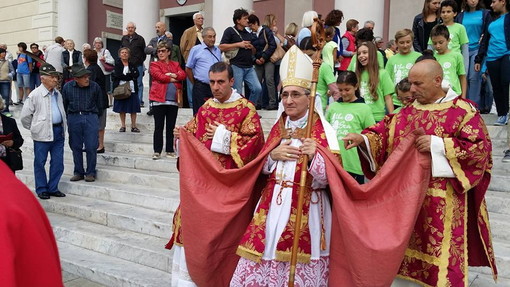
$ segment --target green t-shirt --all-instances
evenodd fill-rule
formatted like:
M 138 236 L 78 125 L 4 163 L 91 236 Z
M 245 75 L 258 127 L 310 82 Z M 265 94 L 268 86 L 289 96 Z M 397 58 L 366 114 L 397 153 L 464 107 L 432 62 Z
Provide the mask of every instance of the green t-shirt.
M 448 45 L 448 47 L 451 51 L 455 51 L 461 53 L 462 53 L 461 48 L 461 46 L 465 44 L 469 44 L 469 40 L 466 29 L 463 25 L 458 23 L 455 23 L 447 27 L 450 35 L 450 41 Z M 432 41 L 430 37 L 429 40 L 428 44 L 432 46 Z
M 349 71 L 355 71 L 356 67 L 357 59 L 357 54 L 354 54 L 350 63 L 347 69 Z M 384 66 L 384 60 L 382 55 L 378 50 L 377 52 L 377 60 L 380 68 L 382 69 Z
M 323 63 L 325 62 L 329 64 L 332 68 L 333 69 L 335 62 L 334 64 L 333 57 L 333 51 L 335 48 L 338 49 L 337 43 L 333 42 L 335 41 L 330 41 L 325 44 L 321 53 L 322 57 Z
M 370 107 L 364 103 L 353 103 L 335 102 L 330 105 L 328 110 L 326 113 L 326 120 L 332 125 L 336 132 L 337 139 L 339 143 L 343 167 L 346 171 L 357 174 L 363 174 L 357 150 L 355 148 L 348 150 L 345 149 L 342 139 L 349 133 L 361 133 L 361 131 L 375 123 Z
M 389 75 L 392 81 L 394 86 L 404 78 L 408 76 L 409 71 L 414 64 L 417 58 L 421 56 L 420 52 L 412 51 L 409 54 L 403 55 L 399 53 L 389 58 L 385 68 Z M 393 92 L 392 98 L 394 105 L 402 106 L 402 103 L 397 99 L 397 95 Z
M 364 99 L 366 103 L 372 110 L 373 115 L 376 122 L 377 122 L 383 119 L 386 113 L 384 95 L 391 95 L 394 91 L 394 87 L 392 82 L 386 70 L 380 68 L 379 73 L 379 83 L 377 87 L 377 92 L 378 98 L 375 102 L 370 92 L 369 83 L 369 76 L 367 71 L 365 71 L 361 74 L 360 89 L 360 94 Z
M 443 79 L 450 84 L 455 93 L 459 95 L 462 93 L 461 85 L 459 77 L 461 75 L 465 75 L 465 69 L 463 60 L 463 56 L 458 52 L 451 51 L 441 55 L 436 52 L 434 56 L 443 69 Z
M 334 74 L 333 69 L 328 63 L 324 62 L 322 62 L 322 63 L 319 70 L 319 76 L 317 86 L 317 92 L 318 94 L 319 92 L 323 110 L 324 112 L 328 105 L 328 84 L 335 83 L 336 83 L 336 77 Z

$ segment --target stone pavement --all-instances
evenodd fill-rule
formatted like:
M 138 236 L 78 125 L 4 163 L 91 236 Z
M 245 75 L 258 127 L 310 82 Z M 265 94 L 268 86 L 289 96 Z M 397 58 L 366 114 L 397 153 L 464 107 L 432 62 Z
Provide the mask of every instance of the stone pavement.
M 138 117 L 138 126 L 141 130 L 140 134 L 118 132 L 120 125 L 118 115 L 109 110 L 105 140 L 106 153 L 98 155 L 97 182 L 89 183 L 82 181 L 70 183 L 69 179 L 72 175 L 72 155 L 67 143 L 65 147 L 65 170 L 59 187 L 68 197 L 40 201 L 47 213 L 53 227 L 59 248 L 66 286 L 88 286 L 92 287 L 107 286 L 170 286 L 172 252 L 163 248 L 170 236 L 173 213 L 179 202 L 179 180 L 174 158 L 163 158 L 156 161 L 152 160 L 152 132 L 154 125 L 152 117 L 146 116 L 146 107 Z M 486 268 L 470 269 L 470 287 L 510 286 L 510 189 L 509 180 L 510 164 L 500 163 L 506 142 L 506 127 L 489 127 L 494 146 L 494 161 L 493 178 L 487 198 L 500 277 L 499 284 L 495 284 Z M 25 169 L 16 174 L 28 187 L 33 188 L 33 144 L 29 132 L 17 121 L 26 143 L 22 146 Z M 275 120 L 276 111 L 260 111 L 264 131 L 268 132 Z M 191 110 L 180 108 L 177 123 L 182 125 L 191 118 Z M 17 119 L 20 107 L 14 107 L 13 114 Z M 495 116 L 489 115 L 486 122 L 493 123 Z M 127 118 L 127 128 L 131 124 Z

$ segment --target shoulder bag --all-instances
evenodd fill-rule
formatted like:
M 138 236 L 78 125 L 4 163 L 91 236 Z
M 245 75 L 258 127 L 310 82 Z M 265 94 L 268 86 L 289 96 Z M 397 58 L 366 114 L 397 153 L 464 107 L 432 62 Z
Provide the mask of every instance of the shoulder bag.
M 7 161 L 9 166 L 13 171 L 22 170 L 23 168 L 22 150 L 18 149 L 8 148 L 7 153 Z
M 101 64 L 102 62 L 103 67 L 106 72 L 110 72 L 114 70 L 114 65 L 107 63 L 105 59 L 103 58 L 103 59 L 100 59 Z M 105 50 L 103 50 L 103 57 L 104 57 L 105 53 Z
M 112 96 L 117 100 L 121 100 L 129 98 L 131 95 L 132 91 L 130 87 L 129 81 L 126 82 L 126 83 L 118 85 L 114 90 Z
M 225 63 L 226 61 L 227 63 L 232 59 L 237 56 L 239 49 L 240 48 L 235 48 L 235 49 L 228 51 L 224 52 Z M 236 29 L 235 27 L 231 27 L 235 32 L 241 39 L 241 41 L 244 41 L 240 34 L 239 33 Z
M 281 44 L 276 43 L 276 48 L 273 54 L 271 55 L 270 60 L 272 63 L 276 63 L 277 62 L 283 58 L 286 52 L 282 47 Z M 266 43 L 264 50 L 264 51 L 267 50 L 268 46 L 268 42 L 265 30 L 263 28 L 264 36 Z

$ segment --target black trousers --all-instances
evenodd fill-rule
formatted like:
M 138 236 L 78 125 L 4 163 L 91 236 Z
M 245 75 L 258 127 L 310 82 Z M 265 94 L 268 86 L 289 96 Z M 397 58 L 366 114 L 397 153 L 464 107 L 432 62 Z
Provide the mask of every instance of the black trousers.
M 486 62 L 490 77 L 493 90 L 493 95 L 497 110 L 498 116 L 504 116 L 508 114 L 509 110 L 509 95 L 510 73 L 510 55 L 506 55 L 494 61 Z
M 173 105 L 154 105 L 152 109 L 154 118 L 155 126 L 153 137 L 153 148 L 155 153 L 161 153 L 163 146 L 163 131 L 165 128 L 166 143 L 165 152 L 174 152 L 173 143 L 174 141 L 173 130 L 175 126 L 178 112 L 178 107 Z M 165 127 L 165 120 L 166 122 L 166 130 Z
M 193 116 L 197 113 L 199 108 L 204 104 L 206 100 L 213 97 L 211 89 L 209 84 L 204 83 L 197 80 L 195 80 L 192 91 L 192 98 L 193 104 L 192 102 L 193 110 Z

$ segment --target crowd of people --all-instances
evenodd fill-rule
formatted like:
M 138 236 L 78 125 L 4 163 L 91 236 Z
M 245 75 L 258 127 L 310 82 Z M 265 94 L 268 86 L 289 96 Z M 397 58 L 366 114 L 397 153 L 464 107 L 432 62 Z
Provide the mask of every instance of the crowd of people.
M 492 0 L 490 11 L 478 0 L 465 0 L 460 8 L 454 0 L 425 0 L 422 12 L 415 17 L 412 27 L 399 30 L 385 47 L 381 38 L 373 36 L 374 21 L 366 21 L 361 29 L 357 19 L 347 19 L 343 35 L 340 28 L 344 18 L 342 11 L 334 9 L 323 19 L 313 10 L 304 13 L 300 29 L 296 23 L 287 24 L 283 34 L 278 31 L 276 18 L 272 13 L 260 18 L 242 8 L 233 11 L 233 26 L 226 28 L 216 46 L 216 30 L 204 26 L 204 13 L 193 14 L 194 25 L 185 31 L 178 45 L 162 21 L 155 24 L 156 35 L 147 45 L 143 36 L 136 33 L 136 23 L 129 22 L 115 61 L 100 37 L 81 51 L 76 50 L 74 40 L 57 37 L 55 43 L 39 51 L 37 44 L 19 43 L 16 60 L 0 44 L 0 92 L 5 101 L 0 129 L 0 155 L 2 159 L 21 146 L 23 140 L 9 119 L 10 86 L 15 74 L 19 90 L 17 104 L 22 104 L 21 123 L 30 130 L 34 143 L 35 191 L 40 199 L 66 196 L 57 187 L 63 172 L 63 147 L 66 127 L 73 156 L 74 170 L 71 181 L 95 182 L 97 153 L 103 153 L 107 110 L 111 105 L 120 118 L 120 132 L 126 132 L 126 114 L 130 114 L 130 133 L 140 133 L 136 120 L 145 104 L 143 80 L 145 58 L 150 55 L 149 115 L 154 116 L 153 159 L 180 157 L 181 205 L 174 214 L 173 233 L 166 248 L 174 248 L 172 284 L 176 286 L 210 285 L 212 280 L 233 286 L 286 286 L 291 263 L 294 231 L 298 214 L 298 193 L 303 184 L 307 194 L 303 202 L 303 227 L 298 242 L 296 282 L 303 286 L 325 286 L 330 282 L 352 285 L 363 268 L 347 270 L 339 261 L 338 249 L 332 246 L 342 234 L 351 232 L 335 212 L 337 186 L 330 186 L 330 182 L 341 182 L 344 190 L 360 188 L 380 172 L 394 181 L 402 181 L 399 174 L 384 173 L 384 166 L 413 137 L 417 152 L 431 156 L 431 174 L 423 177 L 424 185 L 415 189 L 425 195 L 407 203 L 420 206 L 410 218 L 413 223 L 400 239 L 407 249 L 391 251 L 392 256 L 400 259 L 393 272 L 382 276 L 394 287 L 417 282 L 430 286 L 467 286 L 466 266 L 489 266 L 497 276 L 484 197 L 490 178 L 492 148 L 486 127 L 480 114 L 490 112 L 494 102 L 498 117 L 494 125 L 507 125 L 509 108 L 510 6 L 508 0 Z M 226 170 L 231 173 L 227 180 L 245 177 L 240 183 L 248 193 L 236 200 L 212 193 L 226 188 L 219 183 L 184 180 L 188 171 L 209 160 L 218 161 L 205 173 L 218 180 Z M 258 113 L 260 109 L 277 110 L 277 121 L 265 140 Z M 183 127 L 175 127 L 179 109 L 186 101 L 193 110 L 193 119 Z M 323 59 L 318 72 L 315 106 L 310 110 L 313 68 L 311 57 Z M 226 240 L 216 260 L 204 260 L 197 250 L 204 252 L 220 239 Z M 312 25 L 324 25 L 325 43 L 313 43 Z M 207 213 L 197 213 L 198 203 L 204 195 L 212 197 Z M 203 146 L 212 152 L 210 159 L 194 147 Z M 49 153 L 51 157 L 49 180 L 44 167 Z M 349 176 L 330 170 L 340 164 Z M 509 149 L 505 151 L 504 162 L 510 162 L 510 138 Z M 305 133 L 307 124 L 313 126 L 311 135 Z M 254 173 L 253 180 L 246 176 L 246 169 Z M 382 205 L 391 203 L 391 199 L 382 197 Z M 223 225 L 215 234 L 210 227 Z M 389 229 L 401 223 L 389 222 Z M 83 151 L 86 155 L 86 168 L 83 162 Z

